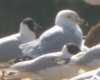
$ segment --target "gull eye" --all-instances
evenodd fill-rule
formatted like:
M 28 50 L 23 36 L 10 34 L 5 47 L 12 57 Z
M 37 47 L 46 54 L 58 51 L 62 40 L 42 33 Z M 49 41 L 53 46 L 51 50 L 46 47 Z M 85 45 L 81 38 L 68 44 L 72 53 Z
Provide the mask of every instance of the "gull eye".
M 69 19 L 73 17 L 69 16 L 67 16 L 68 19 L 69 17 Z

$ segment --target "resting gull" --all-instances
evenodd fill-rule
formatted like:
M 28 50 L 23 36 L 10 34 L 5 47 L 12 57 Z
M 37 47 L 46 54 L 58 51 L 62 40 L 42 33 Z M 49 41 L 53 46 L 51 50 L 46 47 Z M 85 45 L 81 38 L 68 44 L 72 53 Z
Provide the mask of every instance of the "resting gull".
M 63 10 L 59 12 L 58 13 L 56 16 L 55 22 L 55 26 L 54 26 L 51 28 L 47 30 L 35 41 L 34 41 L 24 44 L 23 44 L 19 47 L 24 50 L 23 51 L 24 54 L 29 56 L 35 58 L 43 54 L 45 54 L 51 52 L 61 51 L 61 50 L 64 45 L 64 44 L 69 43 L 74 43 L 80 48 L 82 43 L 83 35 L 82 31 L 79 26 L 78 23 L 79 25 L 82 21 L 83 23 L 83 21 L 75 11 L 69 10 Z
M 18 33 L 5 37 L 0 39 L 0 63 L 3 63 L 15 58 L 17 58 L 21 56 L 22 56 L 22 52 L 20 48 L 19 47 L 20 44 L 25 43 L 29 41 L 35 40 L 36 39 L 35 30 L 34 32 L 34 27 L 38 27 L 37 23 L 32 19 L 31 18 L 27 18 L 23 20 L 20 25 L 20 29 Z
M 71 75 L 74 75 L 68 78 L 70 78 L 77 75 L 78 74 L 80 69 L 82 69 L 86 71 L 94 70 L 95 69 L 99 67 L 100 67 L 100 44 L 97 45 L 91 48 L 88 48 L 90 49 L 84 52 L 80 52 L 75 55 L 71 56 L 72 57 L 65 59 L 68 60 L 67 66 L 68 65 L 70 66 L 68 67 L 66 68 L 68 69 L 73 69 L 71 73 Z M 69 72 L 70 74 L 70 71 Z
M 8 75 L 9 79 L 10 77 L 12 78 L 11 76 L 13 76 L 13 78 L 18 78 L 18 77 L 23 78 L 23 77 L 25 78 L 26 76 L 23 76 L 20 75 L 24 75 L 24 71 L 25 72 L 28 74 L 29 73 L 27 76 L 28 77 L 32 78 L 32 77 L 37 79 L 38 80 L 40 78 L 42 80 L 42 79 L 45 80 L 60 80 L 67 76 L 67 73 L 70 71 L 66 69 L 68 68 L 66 67 L 65 66 L 67 62 L 66 58 L 71 57 L 73 55 L 77 54 L 80 50 L 76 45 L 72 43 L 68 43 L 66 46 L 65 44 L 61 52 L 57 52 L 49 54 L 45 54 L 38 57 L 32 60 L 25 61 L 19 62 L 11 66 L 10 69 L 19 71 L 16 73 L 21 73 L 19 72 L 23 73 L 23 74 L 18 75 L 18 74 L 13 75 L 15 74 Z M 30 75 L 30 74 L 34 74 L 32 75 Z

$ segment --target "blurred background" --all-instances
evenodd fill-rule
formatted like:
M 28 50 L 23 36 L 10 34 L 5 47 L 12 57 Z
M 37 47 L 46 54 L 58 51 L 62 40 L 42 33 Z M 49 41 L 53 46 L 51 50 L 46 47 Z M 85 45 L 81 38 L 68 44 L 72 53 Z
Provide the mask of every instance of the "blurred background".
M 54 25 L 54 23 L 55 17 L 58 11 L 65 9 L 70 9 L 76 11 L 80 16 L 82 18 L 85 20 L 84 24 L 81 25 L 82 31 L 83 29 L 84 34 L 88 34 L 87 33 L 91 28 L 92 27 L 98 23 L 100 22 L 100 6 L 98 5 L 92 5 L 87 3 L 82 0 L 0 0 L 0 37 L 8 36 L 8 35 L 18 32 L 19 28 L 19 25 L 20 23 L 24 18 L 31 17 L 39 24 L 43 27 L 43 31 L 49 28 Z

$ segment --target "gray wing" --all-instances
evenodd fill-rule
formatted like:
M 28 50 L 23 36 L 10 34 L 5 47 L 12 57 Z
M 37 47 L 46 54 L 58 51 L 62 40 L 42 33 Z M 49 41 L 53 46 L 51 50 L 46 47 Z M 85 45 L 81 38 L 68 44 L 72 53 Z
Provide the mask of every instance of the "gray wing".
M 37 40 L 32 41 L 19 45 L 19 48 L 22 49 L 23 54 L 26 55 L 27 55 L 32 51 L 36 49 L 37 49 L 40 44 L 40 40 L 39 39 L 35 39 Z
M 60 32 L 56 32 L 50 35 L 45 37 L 41 40 L 39 41 L 41 41 L 39 45 L 33 47 L 33 50 L 27 55 L 32 56 L 36 55 L 37 56 L 48 53 L 48 52 L 52 52 L 59 51 L 61 50 L 66 41 L 64 38 L 64 34 L 63 33 L 59 31 Z

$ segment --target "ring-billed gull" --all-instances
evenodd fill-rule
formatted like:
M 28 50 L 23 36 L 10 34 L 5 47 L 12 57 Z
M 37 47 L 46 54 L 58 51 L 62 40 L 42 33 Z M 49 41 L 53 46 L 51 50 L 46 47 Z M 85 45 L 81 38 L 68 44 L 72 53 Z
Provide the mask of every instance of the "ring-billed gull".
M 67 76 L 66 72 L 68 73 L 67 67 L 63 66 L 66 65 L 67 61 L 66 58 L 71 57 L 71 56 L 76 54 L 81 50 L 74 44 L 70 43 L 66 45 L 65 44 L 61 52 L 57 52 L 49 54 L 45 54 L 36 58 L 32 60 L 20 62 L 15 64 L 10 67 L 10 69 L 16 70 L 20 72 L 24 72 L 31 73 L 36 75 L 39 76 L 35 78 L 39 78 L 47 80 L 53 80 L 57 79 L 55 80 L 60 80 Z M 16 78 L 19 76 L 15 75 Z M 31 77 L 29 74 L 28 77 Z M 21 77 L 20 75 L 22 74 L 18 75 Z M 32 76 L 35 77 L 34 75 Z M 10 76 L 9 74 L 8 76 Z M 12 75 L 13 77 L 13 74 Z
M 69 10 L 61 10 L 63 11 L 59 11 L 56 17 L 55 22 L 55 26 L 54 26 L 46 31 L 41 35 L 37 41 L 34 41 L 21 45 L 20 48 L 23 49 L 23 53 L 29 56 L 34 58 L 46 53 L 51 52 L 61 51 L 62 48 L 64 44 L 68 43 L 72 42 L 70 43 L 74 43 L 79 47 L 81 47 L 82 39 L 83 39 L 83 35 L 82 31 L 79 26 L 78 23 L 79 25 L 82 21 L 83 23 L 83 21 L 75 11 Z
M 0 63 L 3 63 L 8 61 L 9 60 L 20 57 L 21 55 L 22 57 L 22 52 L 20 48 L 19 47 L 20 44 L 25 43 L 29 41 L 34 40 L 36 37 L 34 30 L 34 27 L 37 27 L 37 23 L 32 19 L 31 18 L 27 18 L 23 20 L 20 25 L 20 29 L 18 33 L 5 37 L 0 39 Z

